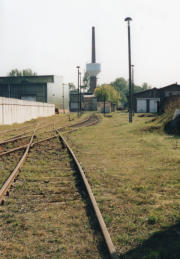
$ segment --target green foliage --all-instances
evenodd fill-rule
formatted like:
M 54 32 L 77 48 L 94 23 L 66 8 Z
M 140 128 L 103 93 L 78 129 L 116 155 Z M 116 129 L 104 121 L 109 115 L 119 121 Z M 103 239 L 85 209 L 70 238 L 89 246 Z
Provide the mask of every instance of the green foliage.
M 115 81 L 111 82 L 111 85 L 119 92 L 121 97 L 121 101 L 126 105 L 127 105 L 127 97 L 129 93 L 129 84 L 127 80 L 122 77 L 118 78 Z M 135 85 L 134 86 L 134 93 L 136 93 L 142 91 L 143 91 L 142 87 Z
M 86 90 L 90 89 L 89 88 L 89 75 L 86 71 L 84 74 L 83 81 L 83 85 L 80 87 Z
M 119 104 L 120 100 L 120 96 L 119 92 L 114 89 L 115 88 L 110 85 L 106 84 L 105 84 L 101 86 L 96 88 L 95 91 L 95 96 L 96 96 L 98 101 L 108 101 L 117 105 Z
M 20 70 L 16 69 L 12 69 L 8 74 L 8 76 L 13 76 L 11 77 L 20 76 L 35 76 L 38 74 L 34 72 L 30 69 L 26 69 Z
M 151 89 L 152 87 L 150 85 L 149 86 L 147 82 L 144 82 L 142 85 L 142 89 L 145 90 Z
M 71 90 L 75 90 L 75 85 L 72 83 L 67 84 L 69 85 L 69 89 Z

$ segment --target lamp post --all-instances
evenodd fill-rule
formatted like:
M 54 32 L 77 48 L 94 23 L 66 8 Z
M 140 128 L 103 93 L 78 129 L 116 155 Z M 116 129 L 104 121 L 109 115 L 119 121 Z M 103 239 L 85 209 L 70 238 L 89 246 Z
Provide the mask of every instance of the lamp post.
M 82 107 L 81 94 L 81 73 L 80 71 L 79 75 L 80 89 L 80 114 L 81 116 Z
M 63 114 L 65 114 L 65 110 L 64 99 L 64 88 L 65 84 L 63 82 L 63 96 L 62 94 L 63 100 Z
M 128 17 L 124 19 L 126 20 L 124 21 L 127 21 L 128 25 L 128 50 L 129 66 L 129 123 L 132 123 L 132 85 L 131 70 L 131 45 L 130 30 L 130 21 L 132 21 L 132 18 Z
M 80 85 L 79 83 L 80 79 L 79 81 L 80 77 L 80 70 L 79 72 L 80 66 L 75 67 L 77 68 L 78 72 L 78 118 L 80 115 Z
M 132 113 L 134 117 L 134 65 L 131 65 L 132 69 Z

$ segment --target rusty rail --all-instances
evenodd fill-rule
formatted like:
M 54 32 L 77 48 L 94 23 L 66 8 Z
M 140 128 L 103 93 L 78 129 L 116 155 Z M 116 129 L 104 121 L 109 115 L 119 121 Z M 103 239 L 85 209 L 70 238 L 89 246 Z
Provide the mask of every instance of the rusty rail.
M 36 129 L 34 129 L 34 131 L 32 135 L 29 143 L 26 148 L 26 150 L 21 159 L 14 170 L 13 171 L 0 190 L 0 203 L 1 205 L 4 201 L 4 197 L 8 191 L 9 188 L 16 177 L 18 173 L 18 171 L 23 164 L 28 154 L 30 148 L 33 141 L 34 136 L 36 131 Z
M 111 259 L 118 259 L 119 257 L 116 252 L 115 248 L 113 244 L 109 233 L 105 223 L 103 219 L 102 215 L 96 201 L 91 188 L 86 177 L 84 172 L 80 164 L 73 151 L 65 139 L 57 129 L 57 132 L 59 135 L 60 140 L 63 144 L 67 148 L 73 159 L 75 163 L 76 164 L 82 178 L 83 182 L 85 186 L 89 197 L 94 210 L 100 226 L 102 233 L 108 249 Z
M 19 150 L 24 149 L 26 148 L 28 144 L 24 144 L 24 145 L 14 148 L 11 149 L 3 152 L 1 154 L 0 152 L 0 157 L 11 153 Z M 97 120 L 93 122 L 89 122 L 89 123 L 85 125 L 81 125 L 81 126 L 72 130 L 64 132 L 65 133 L 70 133 L 77 130 L 82 127 L 86 126 L 90 126 L 98 122 L 97 121 Z M 8 140 L 1 142 L 0 143 L 0 144 L 4 144 L 21 139 L 26 138 L 31 136 L 29 135 L 27 136 L 25 136 L 13 139 L 14 140 Z M 46 138 L 44 139 L 31 144 L 31 147 L 36 144 L 38 144 L 47 140 L 53 139 L 54 138 L 58 136 L 56 135 L 53 136 L 48 138 Z M 76 126 L 80 124 L 80 122 L 77 123 L 69 125 L 65 125 L 57 129 L 60 130 L 61 128 L 61 130 L 67 127 L 69 127 Z M 52 132 L 57 130 L 55 129 L 52 130 L 49 130 L 45 132 L 39 133 L 42 134 Z M 82 121 L 81 120 L 81 124 L 87 122 L 88 122 L 89 118 L 88 116 L 88 119 L 86 119 Z
M 31 135 L 25 135 L 28 133 L 33 131 L 31 130 L 26 132 L 15 136 L 4 140 L 0 142 L 0 145 L 9 143 L 14 142 L 18 140 L 20 140 L 26 138 L 31 137 Z M 57 128 L 60 130 L 61 128 L 61 130 L 67 127 L 73 127 L 78 125 L 84 123 L 89 120 L 90 117 L 88 117 L 88 118 L 80 122 L 78 122 L 74 124 L 69 124 L 71 125 L 65 124 L 64 126 Z M 43 126 L 39 127 L 37 131 L 45 127 L 46 126 L 53 125 L 51 124 L 45 124 L 45 126 Z M 55 131 L 55 129 L 51 129 L 53 130 L 49 130 L 45 132 L 39 133 L 42 134 Z
M 11 153 L 19 150 L 24 149 L 26 148 L 28 144 L 26 144 L 15 148 L 13 148 L 7 151 L 5 151 L 1 153 L 0 152 L 0 157 Z M 81 125 L 80 127 L 67 131 L 63 132 L 63 134 L 71 133 L 72 132 L 76 131 L 81 128 L 84 127 L 86 127 L 94 125 L 98 122 L 98 120 L 94 120 L 96 121 L 90 122 L 89 123 L 85 125 Z M 39 144 L 45 141 L 50 140 L 57 137 L 58 135 L 57 133 L 56 135 L 46 138 L 36 142 L 32 143 L 31 146 L 32 147 L 37 144 Z M 45 133 L 51 132 L 55 131 L 55 129 L 53 130 L 51 130 L 43 133 Z M 64 128 L 63 126 L 62 129 Z

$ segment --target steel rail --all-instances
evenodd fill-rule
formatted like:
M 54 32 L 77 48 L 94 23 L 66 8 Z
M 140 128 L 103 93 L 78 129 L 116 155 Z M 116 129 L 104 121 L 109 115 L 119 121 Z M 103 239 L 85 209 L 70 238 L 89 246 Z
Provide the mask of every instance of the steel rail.
M 13 148 L 7 151 L 2 152 L 1 154 L 0 152 L 0 157 L 2 157 L 3 156 L 19 150 L 24 149 L 26 148 L 28 144 L 26 144 L 15 148 Z M 91 122 L 87 124 L 83 125 L 80 126 L 80 127 L 67 131 L 63 132 L 63 134 L 71 133 L 72 132 L 76 131 L 81 128 L 84 127 L 86 127 L 91 126 L 97 123 L 99 121 L 97 120 L 93 121 L 95 122 Z M 39 144 L 45 141 L 50 140 L 58 136 L 58 134 L 55 135 L 47 138 L 46 138 L 36 142 L 32 143 L 31 146 L 32 147 L 37 144 Z M 51 130 L 43 133 L 46 133 L 56 131 L 54 128 L 53 130 Z M 63 126 L 62 129 L 64 128 Z M 43 134 L 42 132 L 41 134 Z
M 83 123 L 89 120 L 91 117 L 88 117 L 88 118 L 74 124 L 69 125 L 69 127 L 73 127 Z
M 28 133 L 32 132 L 33 130 L 34 129 L 30 130 L 29 130 L 25 132 L 20 134 L 7 139 L 1 141 L 0 144 L 1 146 L 1 144 L 5 144 L 11 142 L 13 142 L 17 140 L 29 137 L 31 137 L 31 135 L 25 135 Z M 45 126 L 42 126 L 37 129 L 37 131 L 47 126 L 51 125 L 53 124 L 45 124 Z
M 103 219 L 102 215 L 96 201 L 91 188 L 86 177 L 84 172 L 80 164 L 73 151 L 65 139 L 57 129 L 57 133 L 59 134 L 59 139 L 68 150 L 72 157 L 80 173 L 82 178 L 88 194 L 92 205 L 99 223 L 102 233 L 108 249 L 111 259 L 119 259 L 119 257 L 116 252 L 115 248 L 113 244 L 109 233 L 105 223 Z
M 12 142 L 16 142 L 14 141 L 18 140 L 26 138 L 31 137 L 31 135 L 25 135 L 28 133 L 33 131 L 31 130 L 26 132 L 15 136 L 4 140 L 0 142 L 0 145 Z M 89 120 L 90 117 L 87 118 L 89 119 L 86 119 L 80 122 L 73 124 L 67 125 L 69 124 L 67 124 L 63 126 L 58 128 L 59 130 L 67 127 L 71 127 L 81 124 L 79 123 L 83 123 Z M 37 129 L 37 131 L 47 126 L 51 125 L 53 124 L 45 124 L 45 126 L 42 126 Z M 55 129 L 51 129 L 53 130 L 49 130 L 45 132 L 39 133 L 42 134 L 55 131 Z
M 14 131 L 12 132 L 19 130 L 27 128 L 32 127 L 32 131 L 33 130 L 33 126 L 32 125 L 28 125 L 28 126 L 21 127 L 13 129 L 5 130 L 0 131 L 0 134 L 4 133 L 8 133 Z
M 34 135 L 35 137 L 36 128 L 35 128 L 30 140 L 29 144 L 27 145 L 26 150 L 22 157 L 15 168 L 6 181 L 0 190 L 0 203 L 1 205 L 4 201 L 4 197 L 8 191 L 9 188 L 16 177 L 18 173 L 18 171 L 23 164 L 28 154 L 30 148 L 33 141 Z
M 7 151 L 5 151 L 1 153 L 0 152 L 0 157 L 2 157 L 3 156 L 11 153 L 19 150 L 24 149 L 26 148 L 28 144 L 26 144 L 15 148 L 13 148 Z
M 17 137 L 17 136 L 14 138 L 7 139 L 1 142 L 0 141 L 0 145 L 9 143 L 14 142 L 18 140 L 21 140 L 22 139 L 31 137 L 31 135 L 24 136 L 25 134 L 20 135 L 22 136 Z M 38 134 L 42 134 L 52 132 L 56 130 L 54 129 L 53 130 L 49 130 Z M 37 132 L 39 130 L 38 128 Z
M 10 139 L 7 139 L 1 142 L 0 141 L 0 145 L 5 144 L 12 142 L 16 142 L 14 141 L 26 138 L 31 137 L 31 135 L 24 136 L 24 134 L 21 135 L 21 136 Z M 22 135 L 23 135 L 23 136 L 22 137 Z
M 9 150 L 4 152 L 0 153 L 0 157 L 11 153 L 19 150 L 24 149 L 29 145 L 27 144 L 20 146 Z M 40 143 L 45 141 L 50 140 L 58 136 L 58 134 L 55 135 L 47 138 L 46 138 L 36 142 L 32 143 L 31 146 L 32 147 L 37 144 L 41 144 Z

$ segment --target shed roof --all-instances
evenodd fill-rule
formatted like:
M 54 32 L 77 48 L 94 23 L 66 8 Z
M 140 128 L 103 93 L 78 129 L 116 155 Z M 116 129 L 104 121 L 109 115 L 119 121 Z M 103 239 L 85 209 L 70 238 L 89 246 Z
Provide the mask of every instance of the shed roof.
M 156 88 L 152 88 L 150 89 L 149 89 L 135 93 L 133 94 L 135 95 L 144 93 L 152 91 L 159 90 Z
M 153 91 L 161 92 L 162 91 L 167 90 L 174 91 L 172 90 L 176 91 L 180 91 L 180 85 L 176 83 L 163 87 L 159 88 L 154 88 L 145 90 L 140 92 L 134 93 L 134 95 L 144 94 L 145 93 Z
M 158 89 L 158 91 L 169 89 L 172 89 L 177 88 L 175 89 L 180 90 L 180 86 L 178 83 L 177 85 L 177 81 L 176 83 L 163 87 Z
M 54 82 L 54 75 L 43 75 L 39 76 L 12 76 L 4 77 L 0 77 L 0 84 L 14 84 L 31 83 L 47 83 Z

